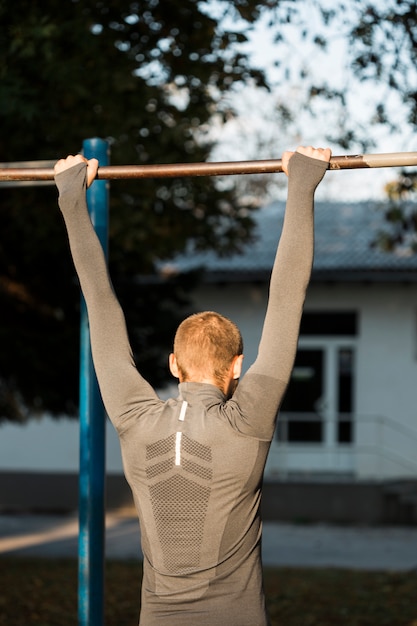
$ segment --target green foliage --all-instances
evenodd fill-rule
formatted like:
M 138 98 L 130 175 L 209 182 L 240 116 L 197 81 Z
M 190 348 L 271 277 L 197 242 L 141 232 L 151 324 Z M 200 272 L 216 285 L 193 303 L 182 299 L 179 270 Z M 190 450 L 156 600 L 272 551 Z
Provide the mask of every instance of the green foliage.
M 223 105 L 222 95 L 236 82 L 249 81 L 264 86 L 263 74 L 250 66 L 247 56 L 236 48 L 267 1 L 219 2 L 217 19 L 209 16 L 210 2 L 190 0 L 144 0 L 139 2 L 62 0 L 18 0 L 11 2 L 0 1 L 0 162 L 57 158 L 80 151 L 83 139 L 98 136 L 111 141 L 111 164 L 205 161 L 212 147 L 205 137 L 212 118 L 233 114 L 229 105 Z M 54 188 L 26 187 L 0 189 L 0 303 L 1 309 L 0 418 L 24 421 L 33 411 L 76 412 L 78 389 L 78 352 L 79 296 Z M 239 205 L 234 189 L 219 190 L 212 178 L 180 180 L 115 182 L 111 187 L 110 230 L 110 267 L 115 287 L 122 301 L 140 369 L 153 384 L 162 384 L 166 373 L 160 355 L 169 350 L 175 328 L 189 305 L 189 293 L 197 277 L 156 280 L 155 263 L 189 247 L 213 248 L 225 253 L 240 249 L 250 237 L 252 221 L 246 208 Z M 139 283 L 132 280 L 138 275 L 152 277 Z M 231 26 L 222 27 L 225 18 Z
M 386 185 L 386 191 L 389 201 L 387 207 L 384 209 L 386 226 L 378 233 L 375 243 L 375 245 L 385 251 L 394 252 L 404 255 L 416 254 L 417 250 L 417 171 L 404 171 L 399 174 L 397 179 Z
M 407 126 L 411 131 L 417 124 L 417 15 L 415 0 L 344 0 L 332 4 L 326 0 L 298 0 L 287 10 L 292 29 L 291 43 L 297 45 L 301 51 L 298 56 L 289 45 L 290 55 L 282 54 L 279 63 L 285 69 L 295 85 L 304 90 L 305 98 L 303 105 L 324 126 L 323 121 L 328 120 L 327 135 L 328 140 L 347 149 L 368 151 L 373 148 L 378 126 L 395 133 L 403 133 Z M 279 16 L 284 3 L 278 2 L 271 13 L 271 28 L 276 28 L 276 43 L 288 41 L 288 32 L 272 16 Z
M 291 23 L 296 25 L 302 43 L 308 44 L 313 51 L 308 63 L 294 66 L 299 73 L 294 79 L 305 86 L 306 96 L 305 108 L 324 126 L 323 120 L 327 120 L 327 140 L 347 150 L 370 152 L 375 146 L 375 139 L 383 128 L 388 141 L 386 152 L 393 152 L 401 148 L 391 148 L 389 143 L 391 135 L 393 147 L 398 143 L 398 139 L 409 146 L 417 125 L 417 13 L 415 0 L 343 0 L 337 3 L 330 3 L 325 0 L 302 0 L 294 4 L 291 13 Z M 386 213 L 386 227 L 375 243 L 384 250 L 407 254 L 417 252 L 416 170 L 399 173 L 397 180 L 386 189 L 390 203 Z M 331 61 L 332 51 L 336 51 L 342 59 L 335 73 Z M 287 34 L 278 26 L 276 41 L 285 41 Z M 315 71 L 322 58 L 329 71 Z M 415 150 L 415 145 L 411 145 L 408 149 Z

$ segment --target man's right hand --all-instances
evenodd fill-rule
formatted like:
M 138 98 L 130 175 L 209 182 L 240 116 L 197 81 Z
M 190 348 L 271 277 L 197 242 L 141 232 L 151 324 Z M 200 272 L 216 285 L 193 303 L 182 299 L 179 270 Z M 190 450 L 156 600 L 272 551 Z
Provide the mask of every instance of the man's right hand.
M 332 154 L 330 148 L 315 148 L 311 146 L 303 147 L 305 146 L 299 146 L 296 151 L 308 157 L 329 162 Z M 282 169 L 288 177 L 288 165 L 290 160 L 294 153 L 295 152 L 287 151 L 282 155 Z

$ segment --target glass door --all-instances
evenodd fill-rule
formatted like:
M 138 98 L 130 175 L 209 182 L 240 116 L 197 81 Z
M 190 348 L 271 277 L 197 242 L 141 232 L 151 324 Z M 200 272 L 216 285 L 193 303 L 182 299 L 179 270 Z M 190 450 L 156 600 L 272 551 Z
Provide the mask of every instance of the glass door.
M 278 442 L 289 443 L 321 444 L 330 446 L 353 443 L 353 424 L 352 417 L 354 401 L 354 349 L 351 342 L 325 339 L 318 345 L 317 339 L 309 345 L 306 341 L 300 342 L 290 382 L 280 412 L 277 429 Z

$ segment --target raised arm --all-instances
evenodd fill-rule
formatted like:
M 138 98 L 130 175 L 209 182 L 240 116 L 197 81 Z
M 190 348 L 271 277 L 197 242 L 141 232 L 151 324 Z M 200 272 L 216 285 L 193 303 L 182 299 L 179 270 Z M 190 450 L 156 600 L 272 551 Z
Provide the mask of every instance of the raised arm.
M 113 290 L 108 272 L 103 250 L 91 222 L 86 203 L 86 188 L 95 178 L 98 162 L 94 159 L 87 162 L 80 154 L 58 161 L 55 167 L 55 179 L 59 192 L 59 206 L 63 215 L 68 234 L 72 257 L 86 303 L 88 313 L 93 359 L 99 385 L 106 411 L 116 426 L 121 427 L 124 419 L 128 417 L 130 407 L 144 401 L 158 401 L 156 394 L 150 385 L 141 377 L 134 364 L 123 312 Z
M 314 245 L 314 192 L 326 172 L 331 154 L 330 150 L 299 147 L 295 153 L 284 153 L 283 158 L 283 168 L 288 175 L 288 193 L 283 227 L 271 276 L 268 304 L 257 358 L 238 386 L 234 397 L 238 402 L 250 415 L 254 415 L 253 422 L 247 426 L 250 432 L 255 431 L 259 436 L 267 438 L 272 436 L 276 415 L 291 374 L 296 353 L 300 324 L 306 293 L 312 270 Z
M 283 227 L 271 276 L 268 305 L 260 344 L 255 366 L 257 372 L 271 375 L 285 381 L 289 380 L 296 353 L 300 324 L 307 288 L 310 280 L 313 262 L 314 246 L 314 194 L 327 169 L 331 154 L 330 150 L 299 147 L 295 153 L 284 153 L 283 158 L 283 168 L 288 176 L 288 193 Z

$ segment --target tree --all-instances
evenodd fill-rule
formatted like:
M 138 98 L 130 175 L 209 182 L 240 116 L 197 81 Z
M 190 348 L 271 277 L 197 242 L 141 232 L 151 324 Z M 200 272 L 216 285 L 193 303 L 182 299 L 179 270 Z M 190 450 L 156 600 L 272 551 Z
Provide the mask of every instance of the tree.
M 417 125 L 417 13 L 415 0 L 346 0 L 336 3 L 325 0 L 301 0 L 291 6 L 288 14 L 289 22 L 285 29 L 277 20 L 281 2 L 268 13 L 268 28 L 275 30 L 276 60 L 275 87 L 284 81 L 298 90 L 300 119 L 307 114 L 299 123 L 304 124 L 304 129 L 317 126 L 330 143 L 355 153 L 370 151 L 383 142 L 385 152 L 408 150 L 415 150 L 415 133 Z M 417 170 L 406 169 L 386 187 L 389 206 L 383 208 L 386 219 L 386 227 L 375 243 L 387 250 L 406 249 L 413 254 L 417 249 L 417 221 L 415 207 Z
M 395 252 L 405 255 L 415 254 L 417 251 L 417 208 L 416 204 L 417 196 L 417 172 L 401 172 L 396 179 L 386 185 L 386 192 L 389 201 L 384 208 L 385 225 L 377 235 L 374 245 L 385 251 L 391 252 Z
M 399 133 L 406 135 L 406 128 L 414 136 L 417 125 L 417 16 L 415 0 L 387 0 L 378 3 L 374 0 L 362 3 L 360 18 L 353 27 L 350 35 L 353 42 L 353 68 L 361 82 L 371 81 L 380 87 L 380 97 L 376 104 L 372 120 L 374 124 L 385 125 L 394 136 Z M 407 170 L 399 173 L 396 179 L 386 186 L 386 191 L 389 202 L 385 211 L 386 227 L 379 235 L 375 243 L 384 250 L 405 252 L 414 254 L 417 250 L 417 212 L 416 207 L 417 171 Z
M 63 2 L 20 0 L 10 3 L 0 1 L 0 162 L 34 159 L 55 159 L 80 150 L 83 139 L 96 136 L 110 139 L 113 164 L 206 161 L 211 148 L 207 132 L 212 118 L 223 119 L 234 112 L 230 106 L 223 104 L 223 94 L 238 82 L 250 81 L 266 87 L 262 72 L 251 66 L 248 54 L 238 49 L 260 12 L 271 3 L 267 0 L 223 1 L 216 4 L 216 18 L 209 12 L 215 7 L 208 1 L 180 0 L 121 3 L 117 0 L 67 0 Z M 0 419 L 24 420 L 35 411 L 76 413 L 78 386 L 78 345 L 79 297 L 61 217 L 56 209 L 56 191 L 52 187 L 1 188 L 0 229 L 0 308 L 1 312 L 0 395 Z M 197 249 L 214 248 L 221 254 L 241 249 L 251 236 L 251 206 L 241 206 L 234 189 L 219 189 L 213 179 L 174 180 L 113 183 L 111 188 L 110 267 L 115 286 L 127 314 L 127 321 L 140 369 L 154 385 L 164 381 L 161 350 L 168 350 L 178 318 L 187 308 L 195 276 L 162 279 L 155 273 L 155 263 L 191 246 Z M 130 279 L 137 275 L 149 277 L 136 284 Z

